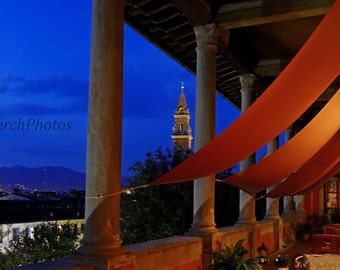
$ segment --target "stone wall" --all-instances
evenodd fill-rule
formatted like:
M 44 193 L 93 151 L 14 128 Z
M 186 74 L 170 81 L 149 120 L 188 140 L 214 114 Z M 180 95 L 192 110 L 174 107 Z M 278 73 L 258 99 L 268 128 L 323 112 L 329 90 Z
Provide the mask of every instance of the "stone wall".
M 149 270 L 205 270 L 209 269 L 207 265 L 211 262 L 210 251 L 218 249 L 218 243 L 224 245 L 233 246 L 239 239 L 245 239 L 245 245 L 252 253 L 252 255 L 257 256 L 257 248 L 264 242 L 270 252 L 274 250 L 278 240 L 277 235 L 278 231 L 282 236 L 282 223 L 272 222 L 257 223 L 251 227 L 231 227 L 219 228 L 218 232 L 209 235 L 201 235 L 200 237 L 182 236 L 177 236 L 125 246 L 125 251 L 121 254 L 116 254 L 109 258 L 102 258 L 73 254 L 68 258 L 64 258 L 60 260 L 35 265 L 20 267 L 21 270 L 59 269 L 78 270 Z

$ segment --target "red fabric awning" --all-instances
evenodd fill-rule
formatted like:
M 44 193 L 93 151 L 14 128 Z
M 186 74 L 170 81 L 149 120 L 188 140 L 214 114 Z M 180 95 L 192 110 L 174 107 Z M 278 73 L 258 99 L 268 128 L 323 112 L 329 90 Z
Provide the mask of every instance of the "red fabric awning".
M 264 190 L 264 189 L 277 183 L 298 169 L 313 156 L 316 152 L 320 150 L 323 146 L 340 128 L 340 91 L 337 91 L 330 101 L 324 107 L 314 118 L 310 123 L 290 140 L 280 148 L 275 151 L 270 155 L 265 157 L 255 164 L 240 172 L 222 180 L 223 182 L 242 189 L 250 193 L 255 193 Z
M 277 186 L 264 196 L 266 197 L 281 197 L 289 195 L 293 195 L 309 187 L 315 183 L 329 173 L 340 160 L 340 129 L 321 149 L 298 170 L 285 179 L 282 183 Z
M 340 162 L 338 162 L 334 167 L 330 169 L 328 173 L 326 174 L 321 178 L 313 184 L 306 188 L 302 190 L 295 194 L 295 195 L 299 194 L 302 195 L 307 194 L 314 190 L 318 188 L 331 178 L 333 176 L 338 173 L 340 173 Z
M 336 1 L 315 31 L 290 63 L 270 86 L 240 117 L 218 136 L 196 153 L 169 172 L 152 182 L 151 185 L 180 182 L 196 179 L 217 173 L 230 167 L 247 157 L 267 143 L 292 124 L 318 97 L 335 79 L 339 75 L 340 67 L 340 1 Z

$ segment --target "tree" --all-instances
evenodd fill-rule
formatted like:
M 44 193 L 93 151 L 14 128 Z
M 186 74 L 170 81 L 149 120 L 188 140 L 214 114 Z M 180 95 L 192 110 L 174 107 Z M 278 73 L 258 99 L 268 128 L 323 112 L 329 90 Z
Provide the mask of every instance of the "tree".
M 121 201 L 121 234 L 124 244 L 129 244 L 176 235 L 182 234 L 189 229 L 192 221 L 193 187 L 192 182 L 187 182 L 183 183 L 152 186 L 146 188 L 133 190 L 132 192 L 122 194 Z M 129 187 L 144 185 L 149 183 L 168 171 L 189 156 L 190 153 L 185 153 L 181 150 L 176 151 L 173 155 L 168 148 L 164 153 L 160 147 L 153 153 L 150 152 L 146 154 L 146 158 L 144 164 L 141 162 L 136 163 L 129 169 L 136 174 L 128 179 Z
M 131 244 L 170 236 L 183 234 L 190 228 L 193 216 L 193 181 L 189 182 L 152 186 L 141 189 L 136 189 L 131 192 L 122 194 L 121 201 L 121 234 L 124 244 Z M 180 147 L 172 154 L 168 148 L 163 152 L 160 146 L 154 153 L 148 152 L 144 163 L 140 162 L 135 163 L 129 170 L 136 173 L 128 179 L 128 187 L 135 187 L 146 185 L 161 176 L 180 163 L 190 155 L 190 152 L 185 152 Z M 229 185 L 217 182 L 216 184 L 215 203 L 215 219 L 217 227 L 232 225 L 236 222 L 238 215 L 239 190 Z M 232 174 L 233 166 L 217 174 L 215 178 L 222 179 Z
M 239 189 L 225 183 L 217 182 L 215 184 L 215 218 L 216 226 L 219 227 L 231 226 L 234 225 L 238 218 L 239 214 Z M 216 179 L 223 179 L 233 174 L 232 170 L 233 170 L 234 166 L 216 174 Z
M 17 239 L 11 241 L 8 247 L 6 248 L 4 253 L 0 253 L 0 269 L 6 269 L 11 267 L 57 259 L 68 255 L 75 251 L 79 246 L 80 232 L 76 225 L 77 224 L 68 223 L 60 225 L 55 222 L 45 222 L 47 223 L 42 223 L 33 227 L 33 229 L 27 228 L 23 231 L 22 231 Z

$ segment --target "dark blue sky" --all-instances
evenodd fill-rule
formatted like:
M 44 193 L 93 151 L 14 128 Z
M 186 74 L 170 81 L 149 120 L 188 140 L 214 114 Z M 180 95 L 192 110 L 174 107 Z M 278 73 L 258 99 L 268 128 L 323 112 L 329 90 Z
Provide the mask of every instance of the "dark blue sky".
M 85 171 L 87 113 L 91 28 L 91 11 L 92 1 L 88 0 L 17 0 L 13 1 L 0 1 L 0 23 L 2 35 L 0 46 L 1 61 L 0 66 L 0 166 L 8 166 L 21 165 L 34 167 L 45 166 L 63 166 L 80 171 Z M 146 152 L 156 150 L 159 146 L 172 148 L 171 133 L 174 122 L 173 116 L 179 98 L 181 82 L 184 82 L 186 99 L 192 117 L 191 126 L 194 131 L 195 100 L 195 77 L 174 61 L 126 26 L 125 28 L 124 89 L 123 158 L 122 171 L 125 176 L 128 168 L 136 162 L 144 160 Z M 217 134 L 231 123 L 240 113 L 217 94 Z

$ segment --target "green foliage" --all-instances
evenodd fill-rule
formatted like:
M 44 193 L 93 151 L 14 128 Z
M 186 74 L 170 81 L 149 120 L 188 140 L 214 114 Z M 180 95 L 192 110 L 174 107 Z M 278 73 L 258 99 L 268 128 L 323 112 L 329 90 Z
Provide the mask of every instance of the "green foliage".
M 289 256 L 285 255 L 279 255 L 275 258 L 274 263 L 274 265 L 277 267 L 289 267 L 291 262 L 291 260 Z
M 244 239 L 237 242 L 233 249 L 226 245 L 223 249 L 220 244 L 219 251 L 212 251 L 212 260 L 213 260 L 211 269 L 214 270 L 263 270 L 262 266 L 258 264 L 258 260 L 255 258 L 247 256 L 249 252 L 243 245 Z
M 224 183 L 216 182 L 215 185 L 215 218 L 216 226 L 218 227 L 233 226 L 238 219 L 239 213 L 239 189 Z
M 132 191 L 130 194 L 122 194 L 121 199 L 121 234 L 124 244 L 130 244 L 182 234 L 189 229 L 192 221 L 192 212 L 193 196 L 192 194 L 193 186 L 192 182 L 185 182 L 176 184 L 158 185 Z M 145 163 L 139 162 L 129 169 L 136 174 L 129 179 L 129 187 L 138 186 L 149 183 L 168 171 L 187 157 L 190 153 L 177 152 L 173 155 L 168 148 L 164 153 L 160 147 L 153 153 L 147 153 Z
M 47 222 L 35 226 L 32 231 L 27 228 L 19 235 L 18 239 L 11 241 L 4 253 L 0 253 L 0 269 L 6 269 L 11 267 L 57 259 L 68 255 L 76 250 L 79 245 L 80 232 L 75 224 L 67 223 L 68 224 L 59 225 L 55 222 Z
M 340 217 L 339 210 L 335 208 L 327 208 L 324 212 L 321 217 L 323 224 L 329 224 L 336 223 L 340 223 Z
M 319 231 L 318 227 L 311 223 L 307 222 L 301 223 L 301 222 L 297 224 L 296 229 L 296 239 L 299 240 L 308 240 L 310 234 L 313 234 L 318 232 Z M 303 239 L 306 237 L 307 237 L 307 239 Z

